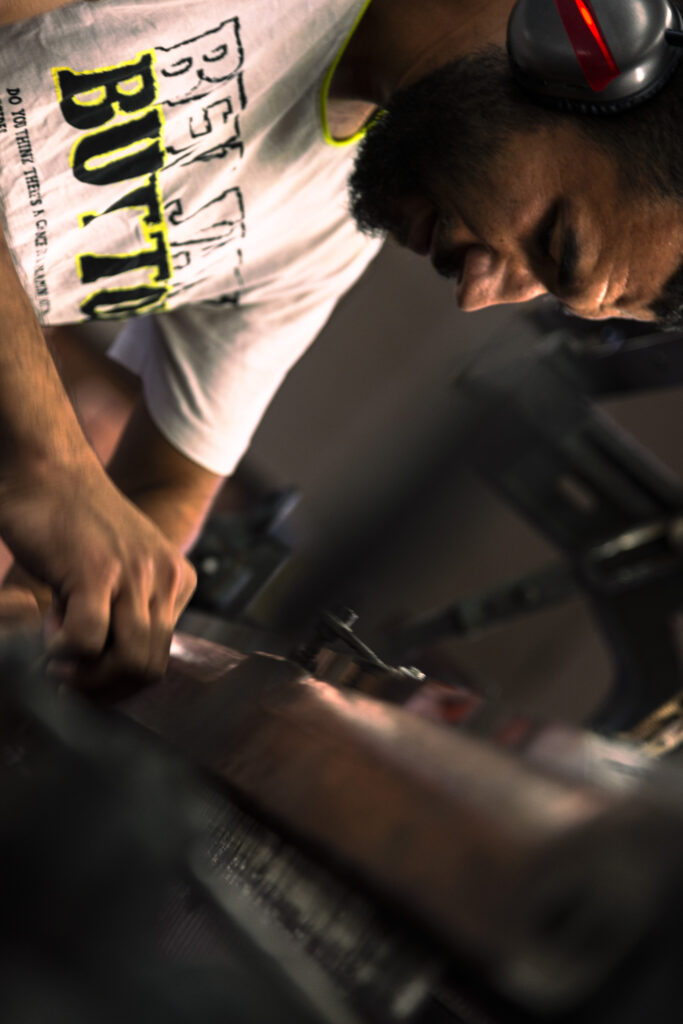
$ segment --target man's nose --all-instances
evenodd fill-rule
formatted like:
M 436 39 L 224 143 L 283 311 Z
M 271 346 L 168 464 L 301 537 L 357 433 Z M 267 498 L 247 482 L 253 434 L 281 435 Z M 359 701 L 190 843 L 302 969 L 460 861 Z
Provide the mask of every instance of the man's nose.
M 473 311 L 500 304 L 517 303 L 528 301 L 546 293 L 547 289 L 533 273 L 530 269 L 515 261 L 504 260 L 489 250 L 480 249 L 469 254 L 464 265 L 462 277 L 456 292 L 459 306 L 465 311 Z

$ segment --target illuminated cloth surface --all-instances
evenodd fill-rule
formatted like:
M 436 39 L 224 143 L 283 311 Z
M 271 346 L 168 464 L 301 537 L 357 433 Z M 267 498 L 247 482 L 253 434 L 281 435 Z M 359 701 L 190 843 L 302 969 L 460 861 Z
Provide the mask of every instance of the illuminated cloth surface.
M 358 233 L 347 212 L 346 183 L 354 153 L 325 146 L 317 99 L 324 74 L 360 9 L 360 0 L 230 0 L 217 6 L 198 0 L 101 0 L 97 4 L 79 3 L 3 30 L 0 39 L 0 187 L 6 230 L 26 288 L 44 324 L 157 314 L 155 328 L 124 331 L 113 354 L 143 376 L 150 412 L 164 434 L 188 456 L 216 472 L 228 473 L 240 457 L 264 409 L 289 367 L 317 334 L 340 295 L 354 282 L 378 248 Z

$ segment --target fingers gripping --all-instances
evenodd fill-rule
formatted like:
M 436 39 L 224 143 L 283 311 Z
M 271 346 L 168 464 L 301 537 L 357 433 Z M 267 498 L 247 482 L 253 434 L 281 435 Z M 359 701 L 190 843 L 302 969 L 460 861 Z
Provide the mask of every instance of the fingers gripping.
M 192 565 L 183 558 L 179 558 L 170 573 L 165 586 L 161 586 L 150 602 L 150 617 L 152 636 L 149 670 L 151 675 L 161 675 L 166 669 L 172 634 L 176 624 L 191 597 L 196 585 L 196 573 Z
M 58 658 L 77 658 L 81 666 L 78 683 L 87 689 L 115 681 L 118 676 L 149 678 L 161 676 L 166 668 L 173 629 L 195 586 L 196 577 L 192 566 L 169 546 L 164 558 L 137 558 L 135 567 L 123 575 L 123 581 L 118 587 L 104 586 L 98 588 L 96 579 L 74 590 L 67 600 L 61 625 L 49 646 L 51 656 Z
M 111 599 L 110 590 L 92 585 L 75 589 L 68 597 L 63 607 L 61 623 L 49 642 L 48 649 L 50 655 L 57 658 L 79 657 L 86 658 L 96 658 L 102 654 L 109 634 Z

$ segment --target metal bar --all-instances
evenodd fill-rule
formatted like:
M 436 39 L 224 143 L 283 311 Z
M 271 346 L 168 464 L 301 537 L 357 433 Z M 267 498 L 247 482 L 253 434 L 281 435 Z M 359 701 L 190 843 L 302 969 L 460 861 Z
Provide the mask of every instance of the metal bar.
M 577 588 L 572 572 L 566 564 L 553 564 L 480 593 L 466 596 L 444 609 L 433 612 L 411 622 L 379 641 L 379 646 L 393 658 L 401 657 L 409 652 L 453 635 L 466 636 L 503 624 L 520 616 L 565 602 L 575 595 Z
M 166 680 L 122 701 L 118 707 L 140 724 L 162 736 L 269 816 L 338 863 L 395 906 L 400 906 L 452 951 L 466 951 L 498 988 L 534 1009 L 566 1008 L 594 987 L 641 931 L 644 914 L 640 892 L 624 894 L 623 904 L 614 902 L 597 880 L 608 874 L 616 842 L 622 863 L 630 860 L 631 813 L 620 823 L 621 797 L 587 781 L 565 780 L 464 734 L 424 720 L 406 710 L 338 689 L 311 677 L 290 662 L 261 655 L 245 658 L 202 641 L 180 636 Z M 678 857 L 678 842 L 656 843 L 646 858 L 658 860 L 650 884 L 663 885 L 668 872 L 661 859 Z M 599 950 L 576 940 L 576 927 L 606 935 Z M 553 916 L 570 890 L 573 910 L 568 923 Z M 649 817 L 645 814 L 636 834 L 647 833 Z M 642 872 L 643 849 L 634 850 Z

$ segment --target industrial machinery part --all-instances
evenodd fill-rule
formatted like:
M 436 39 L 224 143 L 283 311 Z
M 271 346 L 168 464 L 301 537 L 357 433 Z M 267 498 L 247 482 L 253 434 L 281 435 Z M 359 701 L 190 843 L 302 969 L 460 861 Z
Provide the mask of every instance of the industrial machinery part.
M 682 689 L 683 673 L 674 620 L 683 605 L 683 484 L 610 419 L 588 398 L 673 384 L 683 379 L 683 336 L 656 335 L 610 351 L 588 354 L 567 344 L 551 346 L 541 357 L 524 358 L 490 369 L 475 368 L 458 381 L 458 436 L 462 438 L 461 455 L 475 471 L 557 548 L 564 561 L 479 594 L 467 596 L 373 640 L 376 648 L 394 658 L 416 657 L 420 647 L 450 633 L 466 635 L 580 594 L 586 598 L 613 660 L 613 691 L 590 723 L 594 729 L 611 734 L 632 727 Z
M 440 682 L 366 665 L 353 688 L 324 681 L 283 657 L 243 653 L 180 635 L 164 681 L 118 698 L 114 715 L 55 692 L 16 648 L 6 652 L 0 671 L 3 712 L 0 837 L 3 872 L 2 1023 L 81 1021 L 252 1022 L 307 1024 L 473 1021 L 579 1024 L 641 1024 L 645 1006 L 663 1024 L 679 1020 L 682 821 L 679 778 L 629 746 L 564 727 L 489 722 L 490 730 L 460 728 Z

